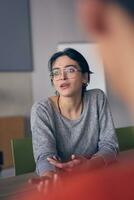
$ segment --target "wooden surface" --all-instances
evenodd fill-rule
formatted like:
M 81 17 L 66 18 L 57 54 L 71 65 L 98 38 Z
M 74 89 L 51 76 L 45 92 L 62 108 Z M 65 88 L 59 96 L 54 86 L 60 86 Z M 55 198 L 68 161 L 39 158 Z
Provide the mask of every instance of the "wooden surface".
M 0 117 L 0 151 L 4 152 L 3 153 L 3 155 L 4 163 L 3 168 L 11 167 L 13 164 L 11 150 L 11 144 L 10 142 L 12 138 L 23 138 L 25 134 L 25 122 L 24 117 Z
M 28 183 L 28 179 L 32 177 L 36 177 L 37 175 L 34 173 L 29 173 L 27 174 L 6 178 L 0 179 L 0 200 L 7 200 L 11 199 L 16 200 L 21 200 L 21 196 L 22 198 L 24 197 L 23 195 L 27 194 L 33 190 L 35 189 L 35 185 L 31 184 Z

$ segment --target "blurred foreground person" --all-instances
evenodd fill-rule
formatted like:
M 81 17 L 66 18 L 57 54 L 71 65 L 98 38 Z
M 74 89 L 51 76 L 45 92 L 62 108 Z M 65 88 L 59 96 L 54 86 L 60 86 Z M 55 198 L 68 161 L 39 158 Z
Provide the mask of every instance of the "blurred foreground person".
M 77 6 L 78 15 L 91 41 L 91 37 L 99 46 L 99 52 L 103 60 L 105 71 L 107 75 L 109 82 L 111 86 L 118 95 L 122 97 L 130 109 L 134 111 L 134 51 L 134 0 L 76 0 Z
M 65 177 L 65 179 L 62 185 L 54 189 L 49 197 L 49 200 L 63 200 L 61 199 L 68 200 L 90 200 L 88 199 L 95 200 L 133 200 L 134 198 L 133 186 L 134 172 L 134 162 L 128 163 L 127 162 L 123 164 L 124 165 L 119 164 L 111 166 L 108 168 L 104 169 L 96 170 L 91 173 L 86 172 L 82 174 L 76 174 L 75 176 Z

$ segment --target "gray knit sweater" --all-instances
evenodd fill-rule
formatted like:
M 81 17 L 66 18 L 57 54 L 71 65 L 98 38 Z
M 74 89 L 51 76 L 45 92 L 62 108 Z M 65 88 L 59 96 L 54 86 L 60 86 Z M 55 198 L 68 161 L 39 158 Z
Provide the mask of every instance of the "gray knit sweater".
M 69 160 L 72 154 L 78 155 L 91 156 L 98 155 L 103 156 L 105 162 L 111 162 L 111 159 L 115 159 L 118 149 L 118 144 L 113 123 L 111 114 L 108 103 L 106 97 L 102 91 L 98 89 L 95 89 L 84 92 L 84 101 L 83 111 L 80 116 L 78 120 L 70 120 L 62 116 L 52 105 L 49 99 L 45 100 L 41 100 L 33 105 L 31 113 L 31 124 L 33 147 L 34 155 L 36 163 L 36 169 L 38 174 L 41 175 L 47 171 L 54 171 L 55 167 L 48 163 L 47 158 L 55 155 L 61 158 L 62 161 L 66 161 Z

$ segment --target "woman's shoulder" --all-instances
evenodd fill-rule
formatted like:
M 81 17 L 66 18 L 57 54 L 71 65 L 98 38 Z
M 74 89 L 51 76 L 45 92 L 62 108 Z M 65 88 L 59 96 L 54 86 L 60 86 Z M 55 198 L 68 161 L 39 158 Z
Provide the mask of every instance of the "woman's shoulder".
M 100 97 L 104 97 L 105 95 L 104 91 L 100 90 L 102 89 L 97 88 L 95 89 L 88 90 L 85 92 L 86 96 L 90 96 L 91 97 L 92 96 L 97 98 L 99 96 Z
M 107 101 L 107 98 L 104 92 L 105 91 L 103 91 L 100 89 L 92 89 L 87 91 L 86 91 L 85 95 L 86 93 L 86 97 L 85 99 L 87 100 L 85 100 L 87 103 L 87 105 L 97 106 L 98 108 L 98 105 L 101 109 L 103 106 L 103 104 L 104 106 Z
M 56 105 L 56 101 L 57 97 L 55 96 L 49 96 L 51 97 L 41 99 L 35 102 L 32 106 L 32 110 L 38 111 L 39 110 L 46 111 L 50 111 L 52 109 L 52 105 L 54 108 Z
M 42 99 L 35 101 L 32 106 L 32 109 L 38 109 L 40 107 L 45 107 L 48 103 L 48 98 L 42 98 Z

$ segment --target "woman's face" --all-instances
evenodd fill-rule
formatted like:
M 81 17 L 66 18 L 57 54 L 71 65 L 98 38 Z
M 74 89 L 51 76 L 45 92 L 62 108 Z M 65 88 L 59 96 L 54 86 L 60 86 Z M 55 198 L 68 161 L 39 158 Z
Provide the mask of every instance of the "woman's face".
M 53 63 L 52 72 L 52 77 L 54 86 L 56 90 L 61 96 L 70 97 L 74 95 L 75 95 L 79 94 L 82 90 L 82 84 L 86 82 L 87 82 L 85 74 L 82 74 L 81 71 L 80 67 L 77 62 L 67 56 L 62 56 L 58 58 L 57 58 L 55 62 Z

